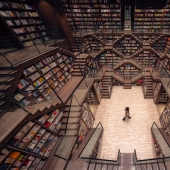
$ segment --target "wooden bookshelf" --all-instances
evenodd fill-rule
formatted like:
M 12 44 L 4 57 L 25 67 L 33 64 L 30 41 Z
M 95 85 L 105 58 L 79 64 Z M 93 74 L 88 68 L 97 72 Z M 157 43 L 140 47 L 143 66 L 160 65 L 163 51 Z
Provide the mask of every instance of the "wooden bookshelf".
M 157 63 L 159 56 L 153 53 L 149 50 L 145 50 L 144 52 L 139 54 L 135 59 L 138 61 L 136 62 L 139 62 L 140 66 L 141 64 L 143 68 L 148 67 L 155 67 Z
M 90 104 L 100 104 L 101 99 L 102 85 L 101 81 L 99 82 L 94 82 L 94 83 L 91 89 L 88 93 L 86 99 L 87 103 Z
M 134 53 L 139 49 L 141 48 L 140 44 L 130 36 L 126 36 L 124 39 L 119 42 L 116 46 L 117 50 L 118 50 L 123 54 L 129 56 L 130 56 Z
M 126 79 L 128 79 L 132 78 L 138 74 L 139 74 L 140 70 L 131 64 L 129 63 L 127 63 L 123 65 L 116 69 L 116 72 L 120 75 Z
M 111 4 L 109 0 L 101 1 L 103 0 L 97 0 L 93 1 L 87 0 L 72 0 L 68 2 L 67 0 L 62 0 L 63 6 L 68 20 L 73 32 L 91 32 L 96 30 L 99 31 L 111 31 L 117 32 L 121 31 L 121 16 L 120 3 L 118 2 L 114 4 Z
M 168 102 L 161 116 L 160 117 L 160 122 L 162 127 L 169 136 L 170 134 L 170 103 Z
M 153 132 L 152 131 L 152 135 L 155 149 L 156 154 L 158 158 L 164 157 L 164 155 L 158 141 L 155 136 Z
M 103 54 L 100 55 L 98 61 L 99 59 L 99 64 L 100 66 L 104 66 L 108 67 L 113 68 L 113 66 L 114 66 L 121 61 L 121 57 L 117 56 L 116 54 L 111 51 L 107 50 L 109 51 L 106 50 Z
M 165 47 L 165 51 L 163 51 L 167 54 L 170 54 L 170 37 L 167 37 L 167 42 Z
M 60 120 L 64 113 L 57 109 L 51 113 L 48 114 L 41 117 L 36 121 L 30 121 L 25 124 L 13 137 L 0 152 L 2 156 L 0 169 L 25 169 L 38 170 L 42 169 L 46 161 L 53 149 L 58 140 L 58 136 L 57 138 L 56 133 L 60 128 Z
M 165 49 L 167 45 L 168 37 L 162 37 L 164 38 L 159 41 L 153 44 L 152 46 L 157 52 L 161 52 L 164 53 L 165 51 Z
M 165 57 L 165 58 L 161 60 L 159 66 L 159 70 L 161 77 L 165 78 L 169 78 L 170 76 L 170 61 L 169 57 Z
M 32 103 L 39 103 L 46 100 L 47 101 L 51 100 L 62 88 L 70 79 L 73 76 L 71 76 L 73 60 L 72 57 L 67 56 L 58 52 L 38 62 L 23 70 L 23 72 L 22 76 L 18 85 L 17 91 L 14 97 L 14 99 L 18 102 L 20 106 L 24 107 Z
M 0 15 L 2 18 L 10 28 L 12 33 L 16 35 L 17 36 L 19 41 L 21 41 L 22 45 L 25 47 L 33 45 L 33 41 L 35 44 L 43 42 L 42 41 L 43 38 L 43 41 L 48 41 L 49 39 L 45 28 L 35 8 L 31 2 L 31 1 L 3 0 L 5 1 L 0 2 Z

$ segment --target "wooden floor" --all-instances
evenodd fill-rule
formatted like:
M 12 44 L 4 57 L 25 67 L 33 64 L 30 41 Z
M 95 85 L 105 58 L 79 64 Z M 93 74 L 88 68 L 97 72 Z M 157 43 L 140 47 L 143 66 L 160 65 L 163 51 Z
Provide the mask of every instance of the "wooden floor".
M 154 121 L 160 126 L 159 121 L 159 116 L 157 108 L 152 99 L 144 99 L 142 89 L 141 87 L 133 86 L 132 89 L 125 89 L 121 86 L 114 86 L 112 92 L 111 99 L 102 99 L 101 103 L 98 107 L 95 118 L 94 128 L 100 121 L 104 127 L 104 131 L 101 144 L 99 150 L 98 158 L 111 159 L 117 160 L 118 149 L 120 149 L 121 153 L 133 153 L 135 148 L 137 152 L 137 158 L 140 159 L 152 158 L 156 157 L 150 129 Z M 125 121 L 121 121 L 125 114 L 124 110 L 126 106 L 130 107 L 130 113 L 132 117 L 131 119 Z

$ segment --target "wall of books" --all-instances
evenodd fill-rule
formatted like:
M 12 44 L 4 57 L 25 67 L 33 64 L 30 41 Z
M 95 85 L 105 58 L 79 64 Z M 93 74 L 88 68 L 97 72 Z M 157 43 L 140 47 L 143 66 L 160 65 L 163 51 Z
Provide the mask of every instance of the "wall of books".
M 162 37 L 164 38 L 160 40 L 152 45 L 152 47 L 158 52 L 160 52 L 164 53 L 165 52 L 165 48 L 167 45 L 167 43 L 168 37 Z
M 63 5 L 66 15 L 71 27 L 72 27 L 73 32 L 82 32 L 101 31 L 112 31 L 116 32 L 121 31 L 121 20 L 120 3 L 111 4 L 109 0 L 96 0 L 92 1 L 88 0 L 70 0 L 68 4 L 68 0 L 62 0 Z
M 167 105 L 164 110 L 160 118 L 160 122 L 162 127 L 165 131 L 165 133 L 166 131 L 169 136 L 170 134 L 170 104 L 168 101 Z
M 168 78 L 170 77 L 170 61 L 169 57 L 167 57 L 165 58 L 160 61 L 159 70 L 159 71 L 161 75 L 161 77 Z
M 30 121 L 23 126 L 6 145 L 0 152 L 1 160 L 0 170 L 15 169 L 22 169 L 37 170 L 41 170 L 43 167 L 50 154 L 58 140 L 57 133 L 61 125 L 60 120 L 63 114 L 64 113 L 57 109 L 51 113 L 45 115 L 33 121 Z
M 91 111 L 88 104 L 85 102 L 84 102 L 81 108 L 81 112 L 80 110 L 81 114 L 80 125 L 78 136 L 79 134 L 78 141 L 79 142 L 81 142 L 84 138 L 86 135 L 88 131 L 89 130 L 93 127 L 94 121 L 95 119 L 92 112 Z
M 73 62 L 72 57 L 69 57 L 58 52 L 53 55 L 46 58 L 23 70 L 23 72 L 22 76 L 18 85 L 17 91 L 14 97 L 14 98 L 19 104 L 19 105 L 23 107 L 28 105 L 32 103 L 38 103 L 45 100 L 50 101 L 56 94 L 65 84 L 71 78 L 72 66 Z
M 130 36 L 127 36 L 116 45 L 116 49 L 120 51 L 122 54 L 127 55 L 131 55 L 137 51 L 140 47 L 139 43 Z
M 0 2 L 0 17 L 2 17 L 2 18 L 10 28 L 13 33 L 15 34 L 25 47 L 28 46 L 33 45 L 33 40 L 34 42 L 34 43 L 38 43 L 42 42 L 42 37 L 44 42 L 45 41 L 49 40 L 49 38 L 46 32 L 46 30 L 35 8 L 31 2 L 32 1 L 30 1 L 4 0 Z
M 117 69 L 116 68 L 116 73 L 122 76 L 123 78 L 128 79 L 132 78 L 138 74 L 139 74 L 140 70 L 136 68 L 136 67 L 129 63 L 127 63 L 123 65 Z
M 99 65 L 101 66 L 105 66 L 113 68 L 113 66 L 114 66 L 121 61 L 122 58 L 118 56 L 114 53 L 111 51 L 105 51 L 104 53 L 99 56 Z
M 156 55 L 150 51 L 148 50 L 146 50 L 142 53 L 141 53 L 135 58 L 143 68 L 148 67 L 155 67 L 157 63 L 157 61 L 159 57 L 160 56 Z

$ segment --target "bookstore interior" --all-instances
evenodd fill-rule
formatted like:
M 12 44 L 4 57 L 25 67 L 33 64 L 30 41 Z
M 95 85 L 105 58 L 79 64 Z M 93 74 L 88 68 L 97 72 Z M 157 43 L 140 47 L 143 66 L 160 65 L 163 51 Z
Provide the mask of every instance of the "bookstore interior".
M 170 170 L 170 0 L 55 0 L 0 0 L 0 7 L 0 170 L 116 170 Z M 158 118 L 158 124 L 154 120 L 149 128 L 153 150 L 156 155 L 152 158 L 139 159 L 138 152 L 134 147 L 133 152 L 125 153 L 121 152 L 121 148 L 114 148 L 113 152 L 117 155 L 115 159 L 101 158 L 99 153 L 105 136 L 105 127 L 102 122 L 95 121 L 98 110 L 93 108 L 101 106 L 103 102 L 111 100 L 115 87 L 121 87 L 126 92 L 139 87 L 142 92 L 142 98 L 146 101 L 152 101 L 155 106 L 164 106 Z M 120 134 L 113 134 L 115 138 Z M 125 123 L 121 118 L 121 123 Z

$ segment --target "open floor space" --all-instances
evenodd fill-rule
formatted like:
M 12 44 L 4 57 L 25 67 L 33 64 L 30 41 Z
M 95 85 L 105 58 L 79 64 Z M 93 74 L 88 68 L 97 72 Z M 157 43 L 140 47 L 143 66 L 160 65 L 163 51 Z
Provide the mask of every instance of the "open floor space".
M 153 99 L 144 99 L 143 94 L 142 88 L 138 86 L 133 86 L 132 89 L 125 89 L 121 86 L 114 86 L 112 92 L 111 99 L 102 99 L 101 103 L 98 107 L 95 117 L 94 127 L 96 127 L 99 122 L 101 122 L 104 128 L 103 136 L 102 137 L 102 141 L 99 149 L 98 158 L 117 160 L 118 149 L 120 149 L 121 153 L 133 153 L 135 148 L 137 152 L 137 158 L 139 159 L 152 158 L 156 158 L 154 144 L 153 146 L 153 141 L 151 133 L 151 127 L 154 121 L 156 122 L 160 128 L 159 116 L 156 105 L 154 104 Z M 125 114 L 125 107 L 129 107 L 132 118 L 125 121 L 121 121 Z

